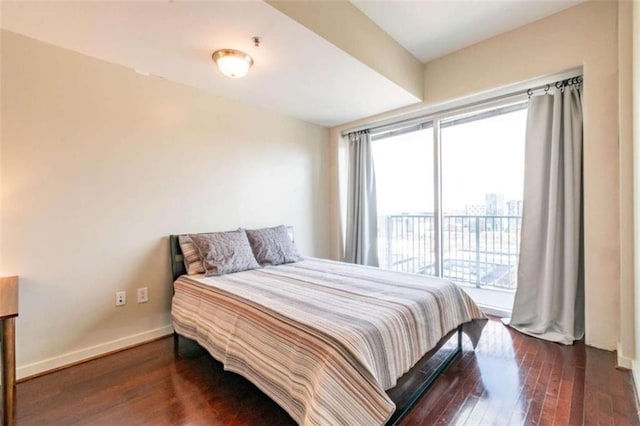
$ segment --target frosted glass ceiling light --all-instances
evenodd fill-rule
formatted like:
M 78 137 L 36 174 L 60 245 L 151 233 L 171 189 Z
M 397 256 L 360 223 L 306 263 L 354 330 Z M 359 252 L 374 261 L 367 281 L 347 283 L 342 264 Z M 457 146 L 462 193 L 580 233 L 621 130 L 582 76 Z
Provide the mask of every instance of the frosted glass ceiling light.
M 232 78 L 239 78 L 245 76 L 250 68 L 253 64 L 253 59 L 247 54 L 241 51 L 233 49 L 222 49 L 214 52 L 212 58 L 217 65 L 220 71 L 225 75 Z

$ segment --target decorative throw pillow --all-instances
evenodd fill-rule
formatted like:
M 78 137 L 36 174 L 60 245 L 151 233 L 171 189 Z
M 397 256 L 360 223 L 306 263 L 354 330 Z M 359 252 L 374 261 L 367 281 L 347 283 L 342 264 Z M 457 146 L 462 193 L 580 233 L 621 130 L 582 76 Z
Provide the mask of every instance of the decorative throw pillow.
M 201 274 L 205 272 L 200 255 L 197 248 L 189 235 L 180 235 L 178 238 L 179 244 L 184 258 L 184 262 L 186 270 L 188 275 Z
M 204 234 L 191 234 L 190 237 L 197 248 L 199 252 L 205 272 L 205 276 L 210 276 L 255 269 L 260 267 L 253 255 L 247 236 L 243 230 L 223 232 Z
M 302 259 L 295 244 L 287 228 L 283 225 L 271 228 L 266 228 L 255 230 L 245 230 L 256 259 L 261 265 L 276 265 L 295 262 Z

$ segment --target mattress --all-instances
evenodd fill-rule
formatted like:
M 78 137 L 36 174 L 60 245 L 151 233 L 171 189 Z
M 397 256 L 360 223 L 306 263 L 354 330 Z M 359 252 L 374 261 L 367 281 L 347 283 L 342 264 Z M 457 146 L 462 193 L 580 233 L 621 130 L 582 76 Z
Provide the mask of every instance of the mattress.
M 311 425 L 338 424 L 365 425 L 384 424 L 394 412 L 396 406 L 385 392 L 445 335 L 459 326 L 485 316 L 467 294 L 453 283 L 442 279 L 326 260 L 308 258 L 299 262 L 214 277 L 182 276 L 175 281 L 172 308 L 173 325 L 177 333 L 197 341 L 229 370 L 244 376 L 285 409 L 298 424 Z

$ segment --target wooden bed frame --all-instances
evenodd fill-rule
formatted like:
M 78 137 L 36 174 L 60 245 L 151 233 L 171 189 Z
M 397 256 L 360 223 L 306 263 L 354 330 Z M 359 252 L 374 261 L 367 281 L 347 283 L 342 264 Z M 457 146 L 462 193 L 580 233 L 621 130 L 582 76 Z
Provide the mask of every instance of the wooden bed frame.
M 425 354 L 408 372 L 398 379 L 396 386 L 385 392 L 396 405 L 396 410 L 386 425 L 395 425 L 406 415 L 433 384 L 438 377 L 442 374 L 462 351 L 462 338 L 463 326 L 470 324 L 473 328 L 473 322 L 460 326 L 443 337 L 433 349 Z M 173 282 L 180 276 L 186 274 L 186 268 L 178 240 L 178 235 L 169 235 L 172 274 Z M 457 338 L 456 345 L 452 348 L 442 348 L 455 334 Z M 174 331 L 174 345 L 177 349 L 178 341 L 178 334 Z M 434 366 L 428 364 L 432 361 L 439 357 L 443 358 Z M 430 372 L 425 378 L 425 371 Z

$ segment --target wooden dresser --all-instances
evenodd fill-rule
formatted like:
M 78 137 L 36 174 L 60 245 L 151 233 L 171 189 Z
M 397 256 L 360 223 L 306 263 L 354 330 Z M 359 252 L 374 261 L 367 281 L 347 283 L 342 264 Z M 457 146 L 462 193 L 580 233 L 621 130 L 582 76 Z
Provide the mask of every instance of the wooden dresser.
M 18 276 L 0 277 L 0 320 L 2 323 L 0 328 L 1 350 L 2 376 L 1 375 L 3 404 L 2 421 L 2 425 L 13 425 L 15 422 L 16 372 L 15 365 L 15 319 L 18 315 Z

